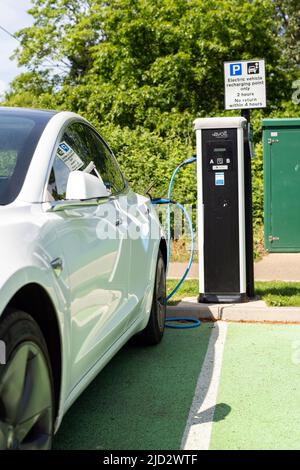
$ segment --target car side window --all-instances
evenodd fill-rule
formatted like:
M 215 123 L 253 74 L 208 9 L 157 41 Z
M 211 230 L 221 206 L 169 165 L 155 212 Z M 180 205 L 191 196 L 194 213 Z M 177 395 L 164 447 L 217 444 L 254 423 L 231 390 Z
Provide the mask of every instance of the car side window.
M 94 130 L 84 123 L 76 122 L 68 126 L 63 135 L 56 149 L 56 153 L 54 163 L 51 172 L 47 189 L 47 201 L 60 200 L 66 199 L 66 190 L 68 178 L 71 171 L 79 170 L 88 172 L 102 178 L 102 180 L 111 195 L 121 192 L 124 188 L 124 179 L 116 161 L 113 155 L 107 146 Z
M 94 161 L 95 165 L 101 176 L 104 183 L 109 191 L 113 194 L 120 193 L 124 188 L 125 182 L 121 172 L 115 159 L 115 158 L 105 143 L 96 133 L 92 128 L 88 128 L 88 140 L 93 143 Z

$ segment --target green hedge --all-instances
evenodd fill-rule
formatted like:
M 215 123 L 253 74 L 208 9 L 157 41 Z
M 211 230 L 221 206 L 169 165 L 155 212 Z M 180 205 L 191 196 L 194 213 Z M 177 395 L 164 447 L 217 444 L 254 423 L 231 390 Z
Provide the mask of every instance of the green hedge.
M 142 193 L 153 183 L 151 193 L 152 197 L 166 197 L 171 175 L 178 164 L 195 153 L 194 141 L 191 137 L 187 142 L 179 136 L 163 137 L 141 128 L 134 130 L 113 126 L 103 126 L 100 131 L 113 150 L 128 181 L 135 191 Z M 261 225 L 263 221 L 263 164 L 262 145 L 259 141 L 255 146 L 255 157 L 252 162 L 253 206 L 253 217 L 255 225 Z M 175 182 L 173 197 L 181 203 L 195 205 L 197 192 L 196 169 L 195 164 L 182 169 Z

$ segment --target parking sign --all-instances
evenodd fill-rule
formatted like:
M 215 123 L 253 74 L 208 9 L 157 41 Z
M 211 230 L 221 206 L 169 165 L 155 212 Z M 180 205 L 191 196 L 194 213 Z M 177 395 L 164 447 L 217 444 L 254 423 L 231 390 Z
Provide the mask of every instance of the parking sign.
M 240 63 L 233 63 L 231 64 L 230 65 L 230 76 L 238 76 L 242 74 L 242 64 Z
M 266 107 L 266 92 L 265 69 L 265 63 L 264 59 L 253 59 L 251 60 L 246 60 L 227 62 L 224 63 L 225 96 L 225 109 L 243 109 L 262 108 Z

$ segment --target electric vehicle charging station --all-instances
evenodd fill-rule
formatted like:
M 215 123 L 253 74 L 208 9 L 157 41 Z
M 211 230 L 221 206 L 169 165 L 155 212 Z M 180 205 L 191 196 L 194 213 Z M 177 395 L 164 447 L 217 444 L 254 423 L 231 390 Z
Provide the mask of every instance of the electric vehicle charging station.
M 197 162 L 197 210 L 199 257 L 199 302 L 214 303 L 226 303 L 243 302 L 255 297 L 254 280 L 253 245 L 251 161 L 254 156 L 253 137 L 250 119 L 250 110 L 254 108 L 265 108 L 266 102 L 265 59 L 224 62 L 225 110 L 240 109 L 242 117 L 197 118 L 194 122 L 196 134 L 196 155 L 184 160 L 174 171 L 170 181 L 167 198 L 152 199 L 152 204 L 168 204 L 168 237 L 167 270 L 170 260 L 171 226 L 170 205 L 175 204 L 182 210 L 189 225 L 191 234 L 191 254 L 186 271 L 176 286 L 167 297 L 167 301 L 175 294 L 187 276 L 193 261 L 194 247 L 194 236 L 191 218 L 183 206 L 171 198 L 175 176 L 183 166 Z
M 230 303 L 248 301 L 247 291 L 249 271 L 247 267 L 246 225 L 247 215 L 246 210 L 247 186 L 245 156 L 245 143 L 247 120 L 243 117 L 222 117 L 218 118 L 200 118 L 195 120 L 197 156 L 198 212 L 199 275 L 199 302 Z

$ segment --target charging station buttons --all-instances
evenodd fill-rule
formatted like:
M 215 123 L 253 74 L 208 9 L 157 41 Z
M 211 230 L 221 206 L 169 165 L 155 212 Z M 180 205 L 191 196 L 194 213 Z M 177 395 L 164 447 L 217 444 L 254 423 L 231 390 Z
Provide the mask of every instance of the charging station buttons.
M 232 167 L 231 162 L 231 158 L 227 157 L 226 155 L 222 156 L 218 155 L 213 155 L 215 156 L 211 156 L 208 158 L 209 168 L 212 171 L 224 171 L 231 170 Z
M 205 152 L 207 156 L 207 164 L 210 172 L 224 172 L 233 170 L 233 142 L 230 140 L 223 140 L 215 140 L 207 142 Z
M 226 159 L 219 157 L 217 158 L 211 158 L 209 161 L 210 169 L 212 169 L 214 171 L 221 171 L 228 170 L 228 163 L 230 163 L 230 159 L 227 158 L 226 161 L 227 164 L 225 166 L 224 161 Z

